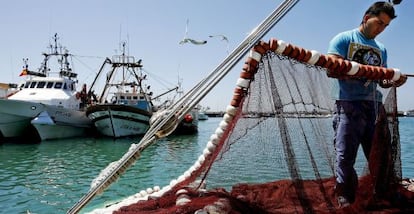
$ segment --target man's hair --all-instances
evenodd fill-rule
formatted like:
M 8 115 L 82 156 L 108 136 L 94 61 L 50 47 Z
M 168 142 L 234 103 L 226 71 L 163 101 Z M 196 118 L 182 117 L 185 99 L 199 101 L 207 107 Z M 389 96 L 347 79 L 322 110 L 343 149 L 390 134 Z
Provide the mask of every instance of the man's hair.
M 380 1 L 381 2 L 376 2 L 369 7 L 365 13 L 365 15 L 372 15 L 377 16 L 382 12 L 383 12 L 389 16 L 392 19 L 396 18 L 395 12 L 394 8 L 392 4 L 388 2 Z

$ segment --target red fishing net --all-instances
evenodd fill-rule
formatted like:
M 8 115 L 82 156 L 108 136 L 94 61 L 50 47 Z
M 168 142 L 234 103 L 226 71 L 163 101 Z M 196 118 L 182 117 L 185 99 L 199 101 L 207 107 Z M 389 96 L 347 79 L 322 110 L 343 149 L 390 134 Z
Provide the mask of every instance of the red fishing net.
M 156 198 L 140 202 L 123 208 L 113 213 L 146 213 L 150 214 L 179 213 L 197 213 L 203 210 L 209 213 L 317 213 L 408 213 L 412 213 L 414 209 L 413 205 L 414 201 L 414 194 L 401 186 L 396 191 L 401 194 L 391 200 L 377 199 L 372 196 L 372 181 L 367 177 L 360 178 L 360 186 L 356 198 L 356 202 L 350 207 L 338 209 L 333 189 L 335 182 L 333 178 L 316 181 L 312 180 L 303 181 L 304 189 L 304 193 L 309 196 L 306 202 L 301 203 L 302 199 L 298 198 L 297 190 L 291 180 L 284 180 L 262 184 L 241 184 L 234 186 L 231 192 L 228 192 L 224 189 L 216 189 L 205 192 L 195 191 L 190 188 L 184 196 L 192 201 L 182 206 L 176 205 L 176 200 L 180 198 L 180 195 L 170 195 L 160 198 Z
M 332 125 L 333 103 L 331 96 L 332 79 L 327 76 L 339 77 L 350 74 L 371 79 L 393 78 L 396 74 L 396 70 L 357 65 L 347 61 L 337 60 L 272 39 L 269 43 L 261 42 L 251 50 L 241 73 L 232 100 L 218 128 L 211 137 L 203 153 L 193 166 L 179 178 L 167 187 L 163 194 L 150 194 L 137 202 L 119 209 L 114 213 L 398 213 L 414 211 L 413 183 L 402 178 L 395 88 L 381 90 L 384 96 L 384 109 L 379 109 L 374 141 L 369 162 L 360 153 L 355 166 L 359 176 L 359 184 L 355 202 L 349 207 L 339 208 L 335 194 L 333 132 Z

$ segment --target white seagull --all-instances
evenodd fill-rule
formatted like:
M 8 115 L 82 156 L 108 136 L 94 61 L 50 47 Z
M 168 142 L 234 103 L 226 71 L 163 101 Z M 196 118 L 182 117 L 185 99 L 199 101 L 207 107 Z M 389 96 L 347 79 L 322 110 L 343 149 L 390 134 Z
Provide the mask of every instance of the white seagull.
M 228 38 L 224 35 L 220 35 L 222 34 L 218 35 L 209 35 L 210 38 L 216 37 L 220 37 L 222 41 L 224 41 L 228 42 Z
M 223 34 L 219 34 L 217 35 L 209 35 L 210 38 L 214 38 L 217 37 L 222 38 L 219 40 L 224 41 L 225 41 L 227 45 L 227 51 L 225 52 L 229 53 L 229 42 L 228 38 L 224 35 Z
M 182 45 L 186 43 L 191 43 L 197 45 L 202 45 L 207 43 L 207 41 L 205 40 L 196 40 L 189 38 L 188 37 L 188 28 L 189 20 L 187 19 L 185 34 L 184 38 L 178 43 L 181 45 Z

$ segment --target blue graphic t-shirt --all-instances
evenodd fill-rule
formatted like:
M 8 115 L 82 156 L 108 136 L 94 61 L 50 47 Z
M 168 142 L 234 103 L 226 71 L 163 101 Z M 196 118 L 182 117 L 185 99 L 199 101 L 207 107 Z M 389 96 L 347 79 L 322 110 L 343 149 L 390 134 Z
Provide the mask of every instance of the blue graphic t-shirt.
M 335 36 L 329 43 L 328 54 L 333 54 L 342 56 L 345 59 L 357 62 L 362 64 L 386 67 L 387 57 L 387 53 L 384 45 L 373 39 L 367 39 L 357 28 L 349 31 L 343 32 Z M 343 79 L 334 79 L 334 99 L 341 100 L 358 100 L 381 101 L 382 97 L 381 93 L 377 89 L 377 82 L 369 80 L 365 78 L 358 78 L 350 76 L 349 78 Z

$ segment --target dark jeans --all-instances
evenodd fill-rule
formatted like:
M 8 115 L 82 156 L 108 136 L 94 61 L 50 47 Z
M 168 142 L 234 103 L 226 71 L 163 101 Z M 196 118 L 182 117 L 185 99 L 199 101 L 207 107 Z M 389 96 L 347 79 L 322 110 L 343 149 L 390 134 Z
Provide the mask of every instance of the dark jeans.
M 366 158 L 369 159 L 369 155 L 371 148 L 371 142 L 374 134 L 376 117 L 379 103 L 372 101 L 336 101 L 336 112 L 333 121 L 333 126 L 335 133 L 334 138 L 334 142 L 336 154 L 336 178 L 338 194 L 347 197 L 352 203 L 355 197 L 356 188 L 358 187 L 358 177 L 354 167 L 355 162 L 359 146 L 361 144 Z

